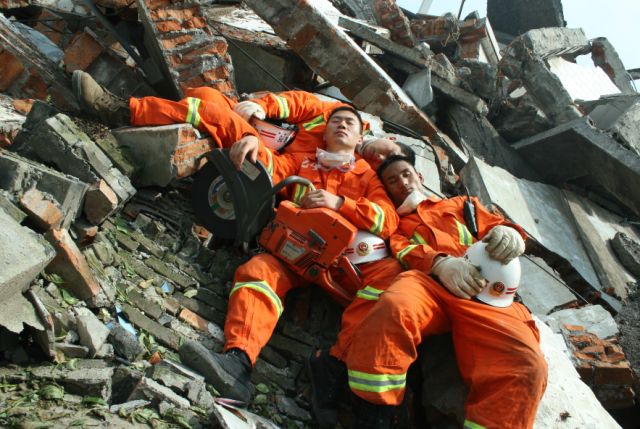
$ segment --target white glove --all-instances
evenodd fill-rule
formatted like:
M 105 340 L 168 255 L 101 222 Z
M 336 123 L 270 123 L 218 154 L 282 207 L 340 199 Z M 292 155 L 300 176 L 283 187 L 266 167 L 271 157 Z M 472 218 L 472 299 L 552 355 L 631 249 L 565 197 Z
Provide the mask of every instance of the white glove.
M 250 117 L 254 116 L 259 119 L 265 119 L 266 114 L 263 108 L 258 104 L 254 102 L 250 101 L 243 101 L 237 104 L 232 108 L 235 112 L 248 122 L 252 118 Z
M 502 225 L 498 225 L 491 229 L 488 234 L 484 237 L 482 241 L 487 243 L 486 249 L 490 256 L 506 265 L 508 262 L 524 253 L 525 247 L 524 241 L 519 233 L 513 228 Z
M 486 285 L 486 281 L 482 276 L 477 268 L 466 259 L 459 257 L 447 256 L 437 260 L 433 266 L 431 272 L 439 278 L 441 284 L 447 288 L 453 295 L 463 298 L 468 299 L 480 293 Z

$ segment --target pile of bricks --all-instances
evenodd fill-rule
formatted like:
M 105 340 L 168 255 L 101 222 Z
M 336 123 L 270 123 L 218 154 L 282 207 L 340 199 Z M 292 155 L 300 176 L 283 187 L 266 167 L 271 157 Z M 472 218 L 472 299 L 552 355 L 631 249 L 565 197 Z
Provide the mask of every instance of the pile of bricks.
M 156 56 L 159 64 L 164 64 L 166 77 L 175 85 L 175 97 L 180 99 L 185 88 L 192 87 L 208 86 L 219 90 L 228 96 L 235 97 L 235 87 L 233 83 L 231 59 L 227 52 L 227 43 L 206 21 L 199 4 L 187 2 L 175 3 L 168 0 L 146 0 L 140 3 L 140 16 L 150 41 L 154 48 L 152 54 Z
M 618 409 L 633 406 L 634 402 L 634 391 L 632 387 L 635 381 L 635 374 L 621 347 L 617 344 L 617 338 L 603 340 L 596 335 L 585 331 L 584 326 L 566 325 L 565 335 L 572 351 L 576 368 L 583 382 L 590 386 L 604 407 L 608 409 Z

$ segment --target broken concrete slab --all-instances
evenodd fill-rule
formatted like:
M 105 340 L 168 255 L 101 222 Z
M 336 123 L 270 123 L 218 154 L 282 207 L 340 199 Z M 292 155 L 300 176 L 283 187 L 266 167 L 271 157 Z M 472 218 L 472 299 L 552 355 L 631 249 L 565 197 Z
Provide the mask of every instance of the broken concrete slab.
M 19 195 L 34 187 L 40 191 L 52 195 L 60 205 L 64 215 L 64 219 L 61 224 L 62 227 L 68 227 L 78 214 L 81 208 L 88 185 L 71 176 L 66 175 L 57 171 L 8 151 L 0 151 L 0 188 Z
M 289 0 L 270 1 L 258 0 L 251 0 L 246 3 L 260 16 L 272 26 L 277 34 L 287 42 L 291 48 L 299 54 L 313 70 L 339 87 L 342 92 L 351 99 L 357 108 L 409 127 L 421 134 L 433 137 L 439 132 L 430 119 L 418 109 L 410 98 L 406 96 L 399 86 L 340 29 L 334 25 L 315 7 L 310 3 L 299 3 Z
M 554 309 L 576 302 L 577 298 L 569 289 L 559 275 L 542 259 L 538 257 L 527 255 L 520 257 L 522 274 L 518 293 L 523 302 L 532 313 L 539 316 L 547 315 Z
M 613 45 L 605 37 L 599 37 L 591 40 L 591 57 L 595 65 L 603 70 L 608 75 L 611 80 L 623 93 L 630 94 L 635 94 L 636 92 L 629 77 L 625 67 Z
M 613 238 L 609 242 L 616 255 L 624 267 L 638 279 L 640 276 L 640 244 L 623 232 L 617 232 Z
M 123 302 L 122 307 L 130 322 L 135 326 L 146 331 L 155 337 L 157 341 L 175 351 L 179 351 L 180 341 L 180 335 L 146 316 L 141 312 L 132 306 Z
M 172 180 L 186 177 L 197 171 L 204 156 L 216 147 L 212 140 L 207 138 L 201 138 L 195 129 L 189 124 L 176 124 L 156 127 L 130 127 L 117 129 L 112 132 L 119 144 L 127 149 L 139 169 L 135 177 L 135 183 L 139 186 L 165 186 Z
M 565 25 L 561 0 L 533 0 L 524 1 L 502 0 L 487 0 L 487 16 L 491 21 L 496 30 L 505 33 L 516 36 L 532 29 L 547 27 L 563 27 Z
M 0 268 L 0 288 L 4 297 L 9 297 L 20 294 L 26 290 L 30 284 L 55 256 L 55 250 L 42 237 L 28 228 L 22 226 L 4 211 L 0 208 L 0 223 L 2 227 L 0 231 Z
M 90 311 L 86 309 L 81 309 L 85 311 L 79 312 L 78 313 L 76 320 L 77 331 L 80 339 L 80 344 L 88 348 L 91 356 L 95 355 L 102 347 L 106 342 L 109 335 L 109 329 Z
M 502 137 L 510 143 L 514 143 L 518 141 L 543 132 L 553 128 L 554 124 L 547 116 L 537 105 L 534 98 L 523 90 L 524 94 L 516 97 L 510 96 L 502 100 L 499 106 L 495 110 L 491 122 Z
M 223 403 L 215 403 L 212 412 L 212 419 L 223 429 L 247 429 L 258 428 L 258 427 L 266 429 L 279 429 L 279 427 L 272 422 L 256 414 L 250 412 L 245 409 L 235 407 L 229 404 Z
M 590 113 L 589 116 L 594 122 L 597 127 L 608 132 L 625 147 L 631 150 L 640 157 L 640 102 L 637 95 L 630 97 L 609 97 L 610 102 L 596 106 Z
M 490 166 L 474 157 L 461 172 L 463 183 L 487 206 L 497 206 L 510 218 L 524 228 L 530 236 L 547 249 L 569 262 L 570 266 L 559 264 L 551 264 L 573 288 L 580 292 L 587 285 L 592 290 L 603 292 L 598 277 L 582 244 L 580 234 L 572 215 L 568 209 L 565 197 L 560 190 L 551 186 L 513 177 L 503 169 Z M 619 308 L 620 304 L 618 300 L 602 292 L 602 297 L 609 305 Z M 583 283 L 568 280 L 571 272 L 581 277 Z
M 484 117 L 488 114 L 489 108 L 483 99 L 461 88 L 450 84 L 446 80 L 434 75 L 432 78 L 432 83 L 433 87 L 439 94 L 448 99 L 463 106 L 476 114 Z
M 556 75 L 571 98 L 576 102 L 584 100 L 598 100 L 599 98 L 621 93 L 620 91 L 604 72 L 601 68 L 595 68 L 571 62 L 566 60 L 561 57 L 553 57 L 546 60 L 549 67 L 550 71 Z
M 4 190 L 0 188 L 0 210 L 2 210 L 12 218 L 19 223 L 21 223 L 26 219 L 28 215 L 19 208 L 16 204 L 17 202 L 13 196 Z
M 640 215 L 640 188 L 628 185 L 632 183 L 637 183 L 640 178 L 640 157 L 635 153 L 621 146 L 604 133 L 593 127 L 587 119 L 578 119 L 516 143 L 512 146 L 524 156 L 549 184 L 559 184 L 578 179 L 585 180 L 597 186 L 594 190 L 606 197 L 617 201 L 632 210 L 636 215 Z
M 619 334 L 619 330 L 615 321 L 609 312 L 599 305 L 587 305 L 582 307 L 561 310 L 550 314 L 542 319 L 549 325 L 553 332 L 560 333 L 565 325 L 573 325 L 583 327 L 585 331 L 595 334 L 599 339 L 605 339 Z
M 112 384 L 111 379 L 115 370 L 110 367 L 105 367 L 104 362 L 97 362 L 102 366 L 97 366 L 94 360 L 78 360 L 75 364 L 76 369 L 70 370 L 61 366 L 34 367 L 31 371 L 34 377 L 57 382 L 63 386 L 67 392 L 84 396 L 92 396 L 100 398 L 106 402 L 110 400 L 112 391 Z
M 178 395 L 169 388 L 162 385 L 150 378 L 143 377 L 129 396 L 128 401 L 137 400 L 149 400 L 157 404 L 163 401 L 166 401 L 179 408 L 185 409 L 189 408 L 190 404 L 188 400 Z

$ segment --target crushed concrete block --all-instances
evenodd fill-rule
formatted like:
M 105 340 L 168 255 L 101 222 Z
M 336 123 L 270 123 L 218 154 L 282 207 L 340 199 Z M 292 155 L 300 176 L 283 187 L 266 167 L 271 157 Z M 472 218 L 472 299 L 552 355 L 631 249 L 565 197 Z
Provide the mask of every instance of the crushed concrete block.
M 210 292 L 206 296 L 210 297 L 209 302 L 206 302 L 201 299 L 207 292 L 200 292 L 204 289 L 201 288 L 197 290 L 196 299 L 187 297 L 183 294 L 179 292 L 173 293 L 173 298 L 182 306 L 194 313 L 201 316 L 208 321 L 223 325 L 226 312 L 226 302 L 221 298 L 217 297 L 214 293 Z M 185 313 L 185 317 L 190 318 Z
M 102 399 L 105 401 L 110 401 L 112 390 L 112 378 L 114 371 L 112 367 L 96 367 L 92 360 L 78 360 L 76 363 L 76 369 L 70 370 L 63 367 L 35 367 L 30 370 L 34 377 L 54 381 L 65 388 L 65 392 L 86 396 L 94 396 Z
M 282 354 L 290 359 L 300 360 L 310 356 L 314 349 L 313 347 L 304 343 L 284 336 L 274 332 L 268 343 L 272 347 L 277 350 Z
M 571 180 L 580 180 L 581 186 L 593 184 L 595 191 L 608 198 L 612 198 L 632 210 L 636 215 L 640 215 L 640 189 L 628 186 L 629 183 L 636 183 L 640 177 L 640 156 L 618 144 L 609 137 L 592 126 L 587 119 L 582 118 L 562 125 L 514 144 L 513 147 L 525 157 L 544 179 L 549 184 L 561 184 Z
M 617 325 L 611 314 L 600 305 L 588 305 L 580 308 L 560 310 L 550 314 L 544 319 L 554 332 L 560 332 L 564 325 L 571 325 L 582 326 L 585 330 L 598 336 L 598 338 L 604 339 L 618 334 L 619 332 Z
M 159 403 L 165 401 L 179 408 L 185 409 L 189 408 L 190 404 L 188 400 L 174 393 L 170 388 L 163 386 L 157 382 L 144 376 L 138 383 L 133 391 L 129 396 L 128 401 L 137 400 L 149 400 L 155 403 Z
M 163 360 L 163 361 L 146 369 L 145 375 L 167 387 L 168 387 L 186 397 L 193 404 L 206 409 L 210 409 L 213 405 L 213 397 L 207 390 L 203 377 L 186 368 L 178 364 Z
M 279 394 L 275 396 L 276 401 L 276 405 L 279 411 L 285 415 L 286 415 L 300 421 L 311 421 L 312 419 L 311 414 L 306 410 L 302 408 L 298 405 L 294 399 Z
M 166 277 L 181 287 L 184 288 L 195 286 L 197 285 L 197 281 L 188 276 L 181 273 L 171 265 L 152 256 L 152 257 L 147 258 L 144 262 L 147 266 L 153 269 L 158 273 Z
M 120 145 L 128 150 L 138 170 L 135 177 L 135 183 L 140 186 L 166 186 L 172 180 L 186 177 L 194 173 L 199 168 L 201 159 L 208 153 L 216 147 L 213 141 L 209 138 L 203 139 L 198 136 L 195 129 L 190 124 L 177 124 L 155 127 L 130 127 L 113 130 L 112 133 Z
M 56 355 L 55 347 L 54 346 L 56 342 L 54 320 L 51 314 L 44 304 L 34 292 L 33 287 L 27 291 L 26 294 L 36 311 L 44 328 L 42 331 L 35 331 L 34 338 L 45 354 L 47 356 L 51 359 L 55 359 Z
M 548 314 L 555 309 L 576 302 L 577 298 L 568 288 L 558 274 L 542 259 L 538 257 L 526 255 L 520 258 L 522 274 L 518 293 L 526 307 L 534 314 L 538 316 L 543 316 Z
M 57 254 L 56 256 L 47 267 L 47 271 L 60 275 L 65 280 L 64 287 L 70 291 L 77 297 L 83 300 L 88 299 L 96 295 L 100 290 L 99 286 L 90 269 L 85 257 L 78 248 L 70 236 L 67 230 L 63 229 L 55 229 L 49 231 L 45 234 L 45 238 L 51 243 L 56 250 Z
M 510 143 L 513 143 L 526 138 L 543 132 L 553 128 L 554 124 L 538 106 L 530 94 L 526 93 L 517 97 L 509 97 L 502 100 L 498 110 L 499 114 L 492 119 L 492 123 L 501 136 Z
M 408 76 L 402 88 L 412 99 L 420 109 L 425 109 L 429 103 L 433 100 L 433 93 L 431 85 L 431 73 L 429 69 L 425 69 L 421 71 Z
M 97 139 L 96 143 L 100 148 L 120 171 L 127 177 L 132 180 L 136 172 L 136 167 L 126 149 L 120 146 L 115 138 L 112 134 L 107 135 L 107 136 Z
M 71 176 L 66 175 L 8 151 L 0 151 L 0 187 L 12 193 L 21 194 L 26 190 L 33 188 L 50 195 L 59 203 L 64 216 L 61 226 L 67 228 L 77 216 L 81 208 L 88 185 Z
M 130 332 L 119 324 L 116 324 L 109 332 L 108 340 L 112 345 L 116 354 L 132 362 L 136 360 L 136 357 L 144 351 L 142 347 L 138 342 L 136 337 Z
M 22 223 L 26 219 L 28 215 L 21 210 L 14 202 L 13 197 L 7 192 L 0 188 L 0 210 L 2 210 L 17 222 Z
M 72 226 L 73 232 L 77 238 L 78 244 L 81 246 L 87 246 L 93 242 L 98 233 L 98 226 L 89 224 L 86 220 L 82 219 L 77 219 Z
M 498 94 L 497 89 L 498 71 L 496 65 L 491 64 L 475 59 L 461 59 L 456 62 L 459 71 L 462 67 L 470 71 L 462 76 L 462 80 L 471 88 L 473 92 L 485 100 L 490 102 L 497 98 Z
M 635 94 L 636 92 L 629 78 L 625 67 L 614 47 L 605 37 L 599 37 L 591 40 L 591 57 L 595 66 L 600 67 L 623 93 L 630 94 Z
M 214 403 L 212 411 L 212 420 L 224 429 L 247 428 L 252 428 L 252 427 L 268 429 L 279 429 L 279 427 L 272 422 L 256 414 L 250 412 L 245 409 L 234 407 L 231 405 Z
M 297 369 L 292 365 L 285 368 L 278 368 L 265 361 L 257 360 L 251 376 L 251 380 L 253 384 L 266 383 L 264 384 L 274 383 L 287 392 L 291 393 L 295 391 L 295 380 L 300 369 L 299 366 Z
M 91 187 L 87 191 L 83 210 L 88 221 L 95 225 L 99 225 L 118 208 L 118 197 L 115 193 L 104 180 L 100 179 Z
M 632 239 L 624 233 L 618 232 L 610 241 L 611 246 L 615 252 L 616 255 L 624 267 L 636 277 L 640 277 L 640 244 Z
M 73 344 L 63 343 L 55 343 L 55 350 L 63 353 L 65 357 L 70 359 L 75 358 L 87 358 L 89 355 L 89 351 L 88 347 Z
M 115 168 L 109 159 L 102 151 L 85 133 L 81 131 L 69 117 L 63 114 L 57 114 L 41 123 L 37 130 L 33 131 L 27 143 L 39 159 L 53 164 L 61 171 L 75 176 L 86 183 L 93 184 L 102 178 L 116 194 L 121 204 L 129 200 L 136 192 L 128 178 Z
M 41 192 L 34 188 L 26 191 L 20 198 L 20 203 L 22 207 L 27 213 L 32 221 L 36 224 L 37 227 L 43 230 L 48 230 L 54 228 L 58 228 L 63 218 L 63 214 L 58 202 L 51 198 L 49 198 Z
M 106 342 L 110 332 L 108 328 L 90 311 L 85 309 L 87 311 L 84 311 L 76 317 L 77 330 L 80 338 L 80 344 L 88 348 L 91 355 L 95 355 L 102 347 Z
M 139 408 L 146 408 L 152 403 L 149 401 L 140 399 L 138 400 L 134 400 L 123 403 L 111 405 L 109 408 L 110 412 L 115 414 L 122 413 L 128 415 L 130 412 Z
M 502 0 L 487 0 L 487 16 L 496 30 L 515 36 L 526 32 L 532 29 L 548 27 L 564 27 L 565 25 L 561 0 L 534 0 L 524 1 Z
M 155 337 L 157 341 L 175 351 L 179 351 L 180 341 L 180 335 L 170 329 L 163 326 L 149 318 L 132 306 L 128 304 L 122 304 L 122 307 L 130 322 L 139 329 L 143 329 Z
M 20 225 L 2 209 L 0 209 L 0 241 L 1 245 L 0 250 L 0 288 L 4 297 L 12 296 L 23 292 L 33 280 L 55 256 L 55 251 L 42 237 L 29 229 Z

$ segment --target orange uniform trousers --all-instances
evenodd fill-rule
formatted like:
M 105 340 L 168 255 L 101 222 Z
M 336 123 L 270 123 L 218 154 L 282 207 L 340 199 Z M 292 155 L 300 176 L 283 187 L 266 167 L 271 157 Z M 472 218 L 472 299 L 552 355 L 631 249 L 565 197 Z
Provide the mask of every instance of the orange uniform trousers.
M 224 349 L 238 348 L 245 351 L 254 365 L 262 348 L 267 344 L 284 309 L 284 298 L 290 290 L 310 284 L 303 278 L 289 269 L 282 261 L 267 253 L 256 255 L 236 270 L 233 287 L 230 294 L 227 315 L 224 328 L 226 343 Z M 346 345 L 350 343 L 350 337 L 369 310 L 373 307 L 382 291 L 389 287 L 393 280 L 402 270 L 398 262 L 390 257 L 380 260 L 358 265 L 362 275 L 362 287 L 357 291 L 352 291 L 356 297 L 343 313 L 342 324 L 338 339 L 330 352 L 339 359 L 344 355 Z
M 468 389 L 468 395 L 465 406 L 465 428 L 532 428 L 538 404 L 546 387 L 547 365 L 539 347 L 539 334 L 528 310 L 517 302 L 506 308 L 493 307 L 474 300 L 466 300 L 454 296 L 432 278 L 417 269 L 401 273 L 360 324 L 357 333 L 353 335 L 345 359 L 348 369 L 350 389 L 357 395 L 370 402 L 378 404 L 399 405 L 403 399 L 406 376 L 409 366 L 417 359 L 417 347 L 425 336 L 451 332 L 453 339 L 459 371 Z

